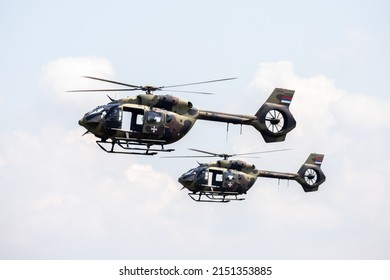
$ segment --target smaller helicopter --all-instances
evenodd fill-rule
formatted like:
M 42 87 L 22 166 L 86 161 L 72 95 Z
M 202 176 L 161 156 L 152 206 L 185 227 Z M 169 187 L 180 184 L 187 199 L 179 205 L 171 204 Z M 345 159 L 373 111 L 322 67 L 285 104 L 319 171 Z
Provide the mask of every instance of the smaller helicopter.
M 213 163 L 199 163 L 198 167 L 191 169 L 182 175 L 178 180 L 183 186 L 191 192 L 188 195 L 196 202 L 220 202 L 225 203 L 234 200 L 238 201 L 246 199 L 238 196 L 245 195 L 249 189 L 253 186 L 258 177 L 263 177 L 279 179 L 294 180 L 300 184 L 305 192 L 310 192 L 317 191 L 320 185 L 327 179 L 321 169 L 321 165 L 324 157 L 322 154 L 311 153 L 305 162 L 298 171 L 297 173 L 290 173 L 261 170 L 256 169 L 254 165 L 248 163 L 240 160 L 228 160 L 229 157 L 238 156 L 245 156 L 266 152 L 262 152 L 239 154 L 218 154 L 195 149 L 189 149 L 198 152 L 208 154 L 208 156 L 179 156 L 182 157 L 222 157 L 223 159 Z M 282 150 L 273 150 L 277 152 Z

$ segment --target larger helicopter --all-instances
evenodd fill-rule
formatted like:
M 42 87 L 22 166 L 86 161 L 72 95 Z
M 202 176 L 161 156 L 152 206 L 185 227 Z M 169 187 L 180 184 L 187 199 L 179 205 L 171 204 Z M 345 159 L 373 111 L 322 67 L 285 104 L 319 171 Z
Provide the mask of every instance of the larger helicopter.
M 291 131 L 297 124 L 289 109 L 294 94 L 293 90 L 275 88 L 267 100 L 253 116 L 232 114 L 196 109 L 191 102 L 169 95 L 157 95 L 153 92 L 167 89 L 176 92 L 193 92 L 173 90 L 170 88 L 231 80 L 236 78 L 230 78 L 193 83 L 159 87 L 149 86 L 138 86 L 100 78 L 85 76 L 87 78 L 127 87 L 118 89 L 75 90 L 71 92 L 120 91 L 142 91 L 146 93 L 135 96 L 123 98 L 117 100 L 110 98 L 111 102 L 105 105 L 101 105 L 85 114 L 79 121 L 80 125 L 87 129 L 86 133 L 91 133 L 101 140 L 95 142 L 105 151 L 111 153 L 122 153 L 131 154 L 154 155 L 158 152 L 170 152 L 174 149 L 165 149 L 164 145 L 176 142 L 186 135 L 198 119 L 244 125 L 251 125 L 260 132 L 266 143 L 284 141 L 287 133 Z M 153 144 L 162 148 L 152 148 Z M 205 92 L 196 92 L 194 93 L 209 94 Z M 123 148 L 118 151 L 114 147 Z
M 190 191 L 188 194 L 194 201 L 201 202 L 228 202 L 234 200 L 244 200 L 243 195 L 247 194 L 247 192 L 254 184 L 258 177 L 263 177 L 290 180 L 295 180 L 300 184 L 305 192 L 310 192 L 317 191 L 319 186 L 325 181 L 326 177 L 321 169 L 321 165 L 324 157 L 322 154 L 311 153 L 305 162 L 298 171 L 297 173 L 290 173 L 261 170 L 256 169 L 256 166 L 240 160 L 228 160 L 229 157 L 236 156 L 246 156 L 258 153 L 234 154 L 236 155 L 210 153 L 210 152 L 194 149 L 190 149 L 209 155 L 201 157 L 223 157 L 223 160 L 211 163 L 200 163 L 198 167 L 191 169 L 182 175 L 178 180 L 184 187 Z M 200 156 L 190 156 L 194 158 Z

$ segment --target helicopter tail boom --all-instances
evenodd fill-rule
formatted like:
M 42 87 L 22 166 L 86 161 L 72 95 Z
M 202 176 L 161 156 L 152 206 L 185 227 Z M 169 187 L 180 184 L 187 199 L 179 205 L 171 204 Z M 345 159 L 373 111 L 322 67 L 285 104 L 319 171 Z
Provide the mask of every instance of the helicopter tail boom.
M 258 173 L 258 177 L 265 177 L 279 179 L 294 180 L 298 182 L 302 187 L 305 192 L 317 191 L 319 186 L 325 181 L 326 177 L 321 169 L 321 165 L 324 157 L 324 155 L 320 154 L 312 153 L 301 167 L 297 173 L 289 173 L 269 171 L 259 170 Z
M 198 119 L 236 124 L 247 125 L 251 125 L 260 132 L 267 143 L 284 141 L 287 133 L 295 128 L 296 122 L 294 118 L 289 110 L 289 106 L 294 95 L 294 91 L 280 88 L 275 88 L 275 89 L 266 101 L 260 108 L 254 116 L 246 115 L 232 114 L 217 112 L 203 110 L 199 110 Z

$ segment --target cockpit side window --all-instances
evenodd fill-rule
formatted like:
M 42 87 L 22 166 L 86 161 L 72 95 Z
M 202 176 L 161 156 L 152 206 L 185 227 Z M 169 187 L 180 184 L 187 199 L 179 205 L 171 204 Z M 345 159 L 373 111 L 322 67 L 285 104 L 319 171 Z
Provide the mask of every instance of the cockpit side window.
M 110 110 L 107 114 L 105 118 L 106 118 L 107 126 L 110 128 L 119 128 L 121 127 L 122 117 L 122 110 L 118 107 Z
M 209 173 L 207 169 L 204 169 L 200 172 L 199 177 L 206 181 L 208 181 Z
M 112 110 L 107 114 L 106 119 L 108 121 L 121 121 L 122 115 L 121 109 L 120 108 L 116 108 Z

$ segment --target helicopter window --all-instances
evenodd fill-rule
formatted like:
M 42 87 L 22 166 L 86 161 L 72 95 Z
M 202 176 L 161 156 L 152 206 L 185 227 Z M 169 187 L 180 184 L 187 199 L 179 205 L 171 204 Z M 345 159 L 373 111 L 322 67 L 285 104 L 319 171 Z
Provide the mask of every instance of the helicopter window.
M 103 106 L 99 106 L 97 107 L 88 113 L 89 114 L 91 115 L 94 114 L 100 113 L 105 110 L 105 107 Z
M 173 118 L 173 116 L 168 114 L 166 116 L 166 122 L 169 123 Z
M 120 113 L 121 113 L 121 110 L 118 108 L 115 109 L 108 113 L 106 119 L 109 121 L 120 121 L 122 116 Z
M 234 179 L 234 174 L 230 172 L 226 172 L 225 176 L 226 180 L 231 181 Z
M 208 180 L 208 179 L 209 175 L 208 177 L 209 173 L 207 170 L 202 170 L 201 175 L 202 176 L 204 180 Z
M 131 127 L 130 127 L 132 115 L 132 112 L 127 111 L 123 111 L 122 116 L 122 126 L 121 128 L 125 130 L 130 130 Z
M 140 114 L 137 114 L 136 117 L 136 125 L 143 125 L 143 118 L 144 116 Z
M 192 168 L 194 169 L 190 169 L 190 170 L 183 174 L 183 176 L 195 175 L 196 173 L 196 168 Z
M 114 108 L 110 110 L 109 110 L 107 114 L 105 115 L 107 127 L 112 128 L 120 128 L 122 124 L 121 125 L 122 116 L 121 112 L 122 113 L 120 108 Z M 102 116 L 103 118 L 103 114 L 106 112 L 105 110 L 102 114 Z
M 151 111 L 150 110 L 147 114 L 147 123 L 150 124 L 157 124 L 161 123 L 162 119 L 162 114 L 157 112 Z
M 219 187 L 222 187 L 223 176 L 223 172 L 218 170 L 210 170 L 211 181 L 211 185 Z
M 85 118 L 88 120 L 92 119 L 98 115 L 101 114 L 100 118 L 104 118 L 107 112 L 106 107 L 104 106 L 99 106 L 85 114 Z
M 127 108 L 126 113 L 128 113 L 130 115 L 129 119 L 130 129 L 131 131 L 135 131 L 139 132 L 142 131 L 143 123 L 144 110 L 141 109 Z M 124 117 L 123 120 L 124 122 Z

